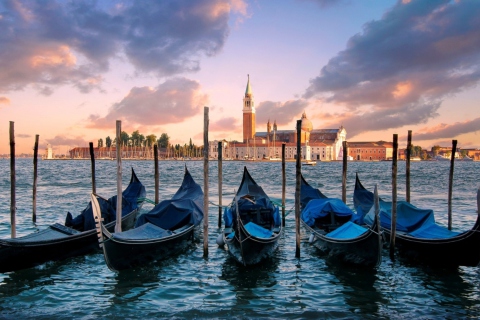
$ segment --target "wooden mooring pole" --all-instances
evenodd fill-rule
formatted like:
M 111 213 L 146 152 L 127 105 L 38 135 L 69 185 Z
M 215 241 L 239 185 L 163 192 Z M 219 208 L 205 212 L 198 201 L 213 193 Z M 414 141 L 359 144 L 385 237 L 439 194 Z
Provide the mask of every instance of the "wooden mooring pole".
M 452 197 L 453 185 L 454 165 L 455 156 L 457 145 L 457 140 L 452 140 L 452 149 L 450 165 L 449 181 L 448 194 L 448 230 L 452 230 Z
M 286 192 L 286 154 L 285 147 L 286 147 L 285 143 L 282 143 L 282 226 L 285 227 L 285 218 Z
M 295 207 L 296 239 L 296 252 L 295 257 L 300 259 L 300 208 L 301 186 L 301 126 L 302 120 L 297 120 L 297 127 L 296 125 L 297 133 L 296 168 L 296 176 L 295 199 Z
M 121 157 L 122 159 L 121 140 L 121 121 L 117 119 L 116 124 L 116 143 L 117 177 L 117 196 L 116 217 L 115 232 L 122 232 L 121 220 L 122 222 L 122 164 Z
M 10 209 L 11 231 L 11 238 L 16 238 L 16 186 L 15 163 L 15 145 L 14 126 L 14 122 L 10 121 L 9 133 L 10 145 L 10 169 L 11 191 L 11 204 Z
M 408 130 L 407 146 L 406 157 L 406 201 L 410 203 L 410 167 L 412 143 L 412 130 Z
M 158 158 L 158 146 L 156 143 L 154 146 L 154 170 L 155 190 L 155 204 L 158 204 L 159 202 L 159 177 Z
M 391 227 L 390 248 L 390 257 L 393 262 L 394 258 L 395 245 L 396 231 L 397 209 L 397 169 L 398 147 L 398 134 L 393 134 L 393 143 L 392 166 L 392 206 L 391 210 L 392 214 L 391 221 Z
M 221 142 L 218 142 L 218 187 L 219 199 L 218 214 L 219 212 L 218 221 L 218 228 L 221 228 L 222 224 L 222 184 L 223 180 L 222 173 L 222 156 L 223 142 L 219 141 Z
M 209 207 L 208 188 L 209 161 L 209 148 L 208 139 L 209 117 L 209 108 L 205 106 L 204 109 L 204 213 L 203 226 L 204 242 L 203 240 L 204 257 L 208 257 L 208 211 Z
M 347 174 L 347 165 L 348 149 L 347 141 L 343 141 L 343 161 L 342 180 L 342 200 L 346 205 L 346 192 Z
M 34 153 L 33 162 L 34 170 L 33 189 L 33 193 L 32 214 L 32 222 L 36 223 L 36 210 L 37 190 L 37 184 L 38 168 L 37 170 L 38 162 L 38 153 L 39 135 L 37 134 L 35 138 Z
M 89 149 L 91 162 L 91 166 L 92 186 L 92 193 L 95 194 L 96 194 L 96 188 L 95 169 L 95 160 L 94 151 L 93 142 L 89 142 Z

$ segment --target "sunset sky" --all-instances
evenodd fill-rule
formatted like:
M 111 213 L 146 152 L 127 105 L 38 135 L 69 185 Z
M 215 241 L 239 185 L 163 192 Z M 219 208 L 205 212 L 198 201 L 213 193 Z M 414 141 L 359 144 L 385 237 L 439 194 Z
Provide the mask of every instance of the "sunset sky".
M 257 131 L 266 131 L 266 122 L 276 120 L 279 130 L 294 130 L 296 121 L 305 110 L 315 129 L 347 128 L 347 141 L 391 141 L 394 133 L 398 133 L 400 146 L 405 147 L 408 129 L 413 131 L 413 143 L 428 149 L 434 145 L 450 146 L 455 138 L 460 148 L 480 148 L 480 1 L 352 0 L 252 0 L 92 1 L 0 0 L 0 154 L 9 153 L 9 121 L 15 121 L 16 153 L 32 153 L 36 133 L 40 135 L 41 153 L 49 142 L 57 154 L 64 154 L 71 148 L 115 136 L 115 122 L 122 119 L 122 129 L 130 134 L 138 129 L 143 135 L 168 133 L 172 143 L 188 143 L 190 138 L 198 145 L 203 144 L 203 107 L 208 105 L 210 112 L 209 139 L 242 140 L 242 101 L 249 73 L 256 106 Z

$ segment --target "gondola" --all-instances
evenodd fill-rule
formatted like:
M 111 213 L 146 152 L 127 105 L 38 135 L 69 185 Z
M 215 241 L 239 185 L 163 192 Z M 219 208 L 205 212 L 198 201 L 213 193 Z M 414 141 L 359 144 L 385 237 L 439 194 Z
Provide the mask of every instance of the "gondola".
M 225 228 L 217 240 L 217 244 L 222 245 L 226 244 L 230 255 L 237 261 L 245 266 L 258 264 L 263 260 L 272 256 L 273 252 L 277 249 L 279 239 L 282 233 L 282 224 L 278 206 L 274 205 L 261 187 L 253 180 L 246 167 L 244 167 L 243 177 L 239 188 L 232 202 L 224 211 L 224 218 Z
M 182 184 L 171 200 L 165 200 L 156 205 L 152 210 L 139 216 L 134 228 L 122 232 L 110 233 L 99 219 L 99 209 L 96 195 L 92 195 L 92 201 L 94 205 L 93 211 L 100 245 L 103 249 L 104 256 L 107 266 L 113 271 L 118 271 L 146 264 L 153 261 L 158 261 L 181 251 L 188 245 L 188 240 L 193 238 L 194 231 L 203 219 L 204 214 L 203 209 L 203 192 L 200 186 L 195 182 L 186 167 Z
M 41 231 L 21 237 L 10 239 L 0 239 L 0 272 L 8 272 L 33 267 L 49 261 L 63 260 L 75 256 L 84 255 L 99 249 L 95 227 L 93 219 L 91 201 L 86 208 L 74 219 L 68 212 L 65 224 L 56 223 Z M 129 185 L 122 193 L 122 228 L 127 229 L 133 227 L 137 214 L 143 203 L 146 193 L 144 185 L 140 182 L 133 169 Z M 100 200 L 100 204 L 102 216 L 107 223 L 106 228 L 114 229 L 116 214 L 116 195 L 111 198 Z
M 357 214 L 345 204 L 342 200 L 325 196 L 320 190 L 316 189 L 309 185 L 302 175 L 301 178 L 301 223 L 310 235 L 309 242 L 319 249 L 322 254 L 332 261 L 369 268 L 373 268 L 377 267 L 381 264 L 382 238 L 378 224 L 374 224 L 370 227 L 363 226 L 362 219 L 363 217 Z
M 451 231 L 447 228 L 436 223 L 433 210 L 427 209 L 421 209 L 405 201 L 397 201 L 397 217 L 395 247 L 401 256 L 408 260 L 434 266 L 448 267 L 467 266 L 477 266 L 480 262 L 480 221 L 479 210 L 477 214 L 477 219 L 472 229 L 462 232 Z M 362 185 L 357 173 L 354 194 L 354 206 L 357 210 L 366 213 L 364 221 L 371 224 L 371 210 L 373 194 Z M 380 200 L 380 223 L 388 243 L 391 235 L 391 202 Z M 480 210 L 480 188 L 477 192 L 477 205 Z

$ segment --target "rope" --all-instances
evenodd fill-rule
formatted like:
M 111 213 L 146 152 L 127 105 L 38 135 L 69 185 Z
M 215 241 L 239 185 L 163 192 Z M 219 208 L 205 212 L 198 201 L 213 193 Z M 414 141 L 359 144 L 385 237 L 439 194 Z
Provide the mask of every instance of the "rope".
M 138 198 L 137 201 L 137 203 L 146 202 L 151 204 L 156 205 L 155 201 L 151 200 L 147 198 Z

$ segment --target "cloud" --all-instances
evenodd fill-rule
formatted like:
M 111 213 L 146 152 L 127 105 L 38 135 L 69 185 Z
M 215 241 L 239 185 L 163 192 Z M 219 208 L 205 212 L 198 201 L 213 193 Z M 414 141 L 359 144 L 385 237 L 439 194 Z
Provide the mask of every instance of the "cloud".
M 403 107 L 402 110 L 392 109 L 386 109 L 363 112 L 350 112 L 335 114 L 324 114 L 319 117 L 325 121 L 325 127 L 337 127 L 342 124 L 346 129 L 349 139 L 350 139 L 363 132 L 374 131 L 381 131 L 393 128 L 400 128 L 406 125 L 420 124 L 425 123 L 430 119 L 438 115 L 437 112 L 440 106 L 439 102 L 434 103 L 410 104 Z
M 214 55 L 221 51 L 229 34 L 229 20 L 234 14 L 247 15 L 247 3 L 241 0 L 203 0 L 107 2 L 77 1 L 68 2 L 52 0 L 39 1 L 7 0 L 1 2 L 0 39 L 0 92 L 19 90 L 33 84 L 37 85 L 40 93 L 49 95 L 57 85 L 70 85 L 85 93 L 95 89 L 101 90 L 103 81 L 102 75 L 109 70 L 111 60 L 117 58 L 126 58 L 134 67 L 137 73 L 150 73 L 161 77 L 199 70 L 201 57 Z
M 58 148 L 61 146 L 73 148 L 76 147 L 88 146 L 88 143 L 91 141 L 86 141 L 83 137 L 79 136 L 75 137 L 70 137 L 63 135 L 58 135 L 53 138 L 48 139 L 44 139 L 54 148 Z
M 309 1 L 317 4 L 321 7 L 324 8 L 333 6 L 339 4 L 343 2 L 347 2 L 347 0 L 302 0 L 305 1 Z
M 23 134 L 19 133 L 21 134 L 16 134 L 16 137 L 21 138 L 29 138 L 33 137 L 29 134 Z
M 239 118 L 231 117 L 226 117 L 228 118 L 223 118 L 209 124 L 209 130 L 214 131 L 227 131 L 229 132 L 234 131 L 235 128 L 241 127 L 241 125 L 238 119 Z
M 386 120 L 395 127 L 395 123 L 415 124 L 436 116 L 436 110 L 444 98 L 476 86 L 480 79 L 480 7 L 476 1 L 400 1 L 379 20 L 365 24 L 362 32 L 350 38 L 345 49 L 332 58 L 321 70 L 320 75 L 312 80 L 304 95 L 305 99 L 316 97 L 345 108 L 356 118 L 343 120 L 353 125 L 353 132 L 367 131 Z M 418 118 L 407 113 L 418 110 L 422 111 Z
M 290 100 L 283 103 L 279 102 L 265 101 L 260 103 L 256 109 L 256 122 L 257 126 L 264 127 L 266 128 L 266 125 L 269 120 L 273 124 L 274 121 L 276 121 L 277 125 L 285 125 L 292 121 L 293 119 L 297 118 L 299 119 L 302 112 L 307 108 L 309 104 L 307 100 L 299 99 L 301 100 Z
M 111 107 L 108 113 L 104 118 L 97 115 L 89 115 L 86 126 L 89 128 L 111 128 L 115 126 L 116 120 L 122 120 L 122 126 L 133 126 L 137 125 L 154 126 L 183 122 L 186 119 L 201 113 L 203 107 L 208 104 L 208 96 L 202 93 L 198 82 L 184 78 L 171 78 L 156 88 L 148 87 L 136 87 L 132 88 L 125 98 Z
M 480 117 L 469 121 L 462 122 L 458 122 L 452 125 L 442 124 L 436 127 L 422 130 L 423 132 L 415 133 L 415 139 L 421 140 L 425 140 L 442 139 L 454 137 L 463 134 L 480 131 Z
M 10 99 L 6 97 L 2 96 L 0 96 L 0 104 L 2 104 L 9 105 L 10 103 Z

